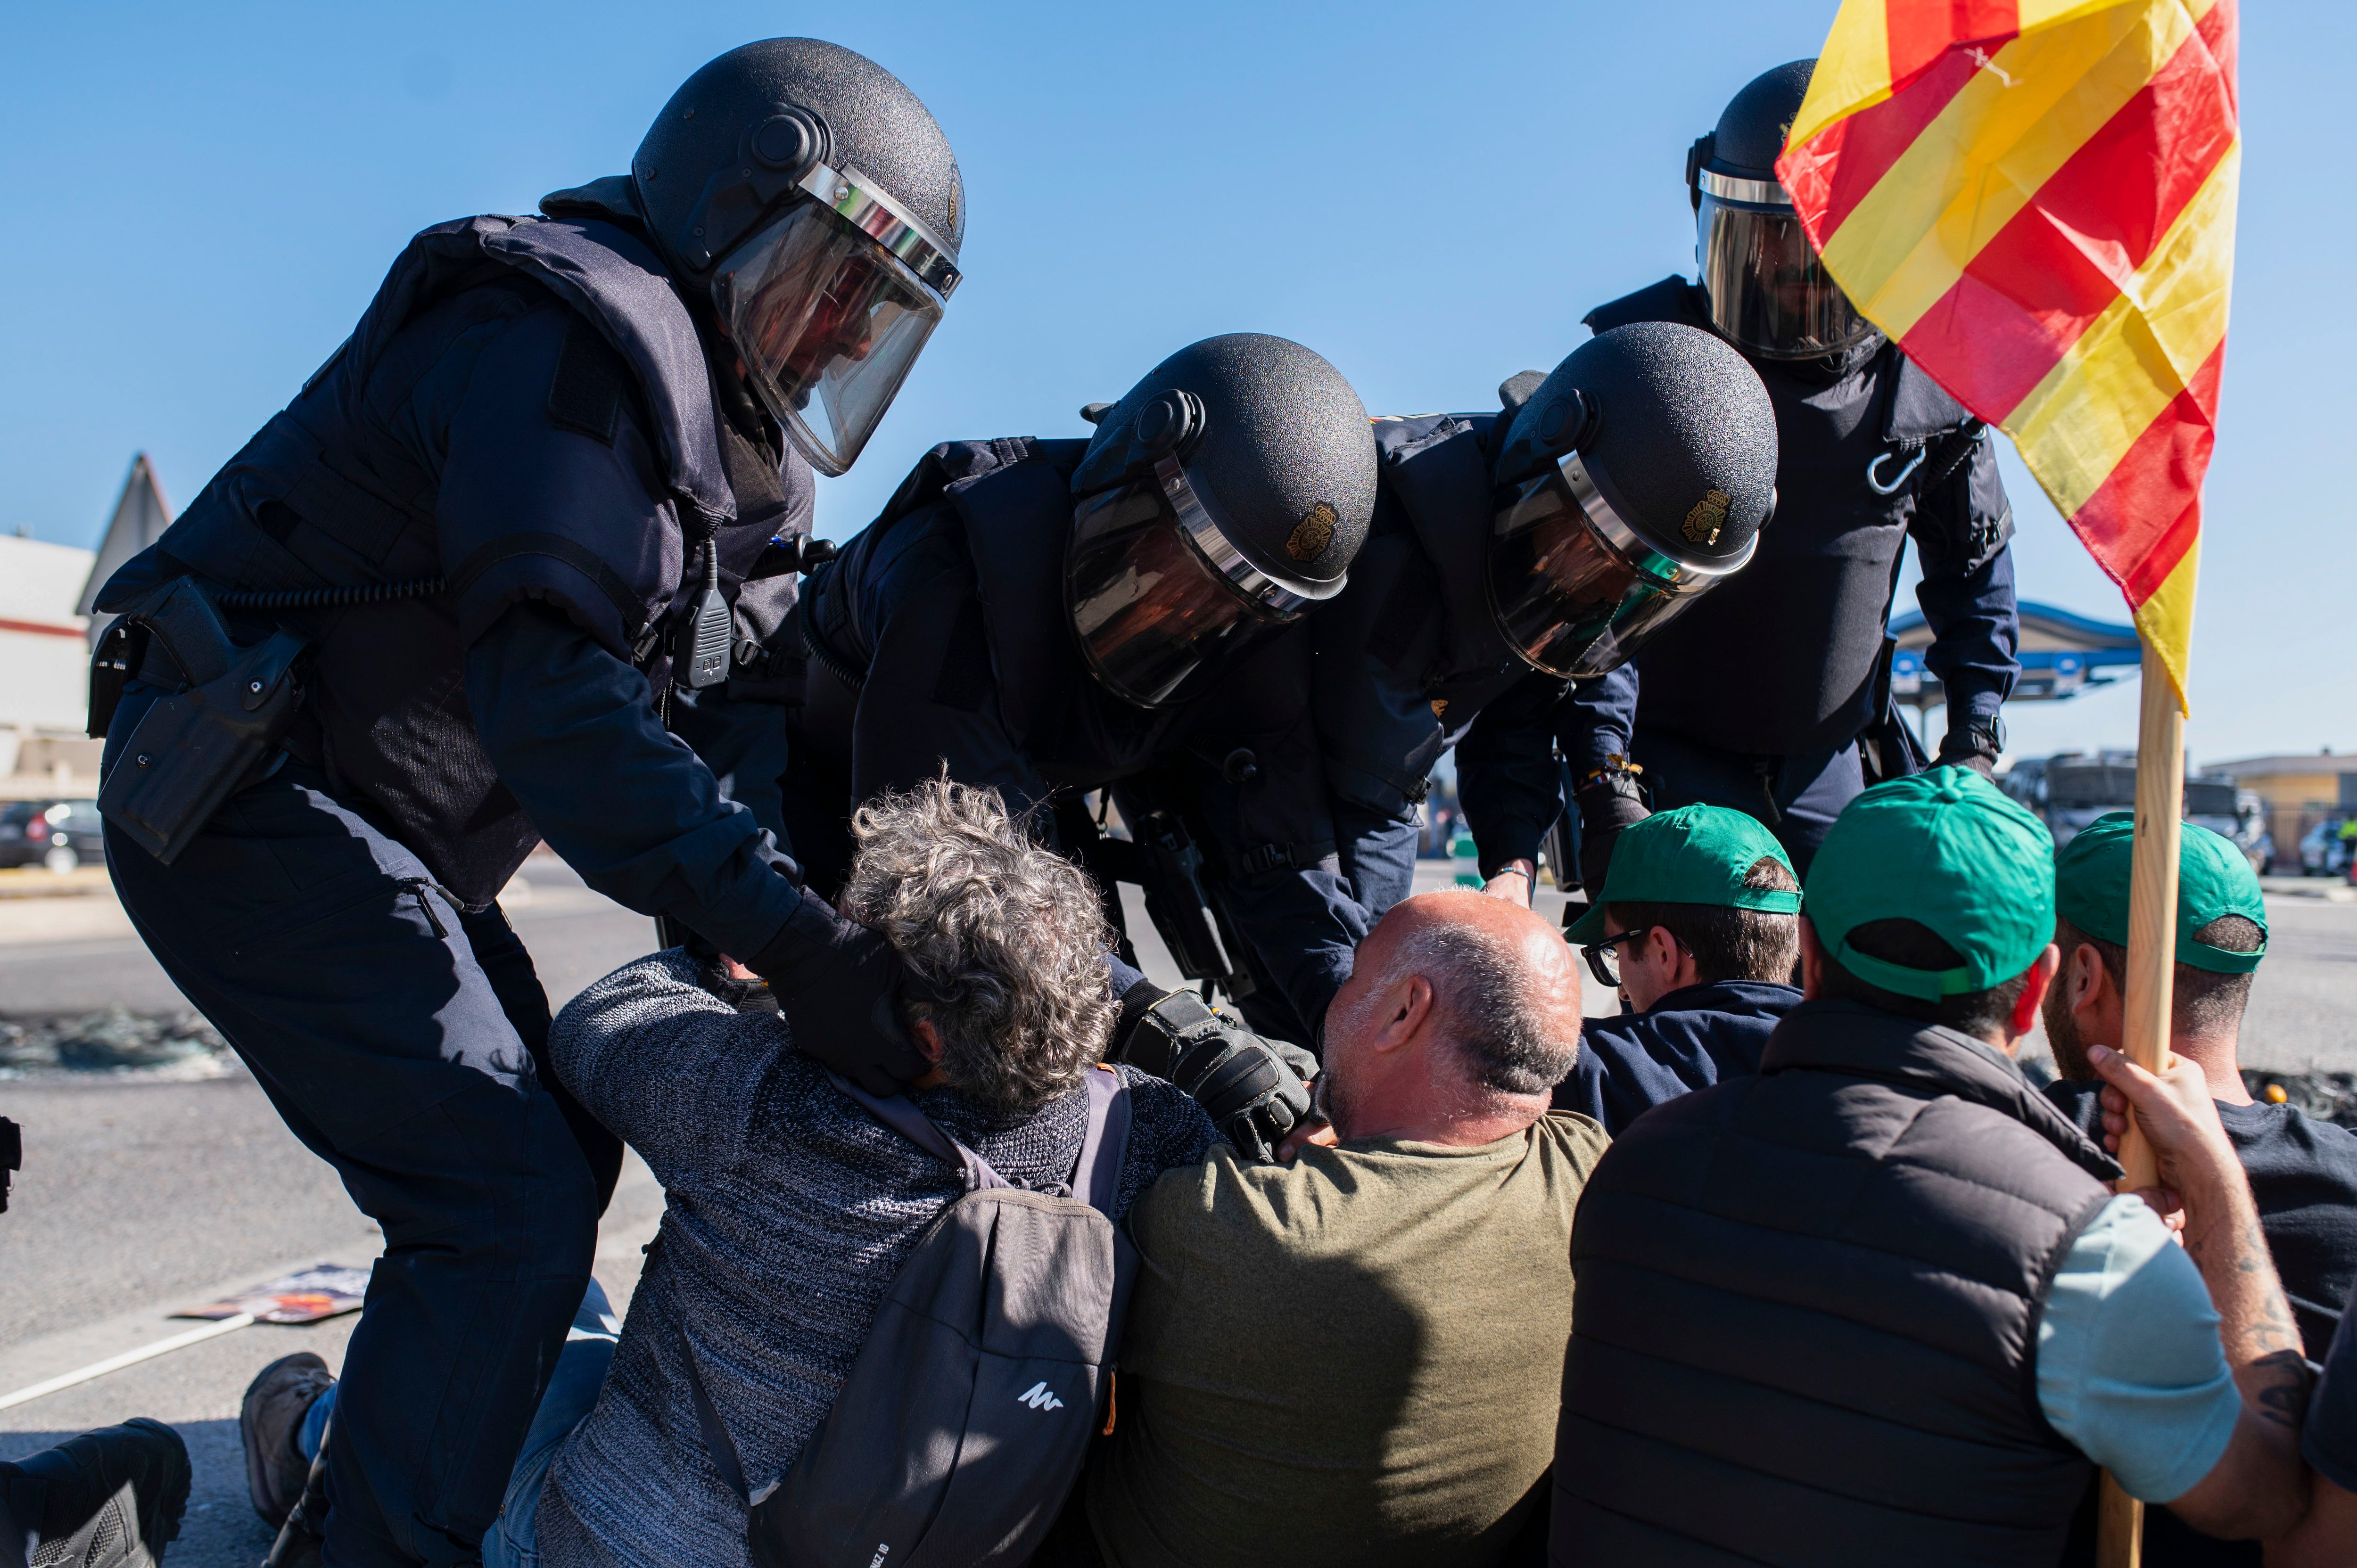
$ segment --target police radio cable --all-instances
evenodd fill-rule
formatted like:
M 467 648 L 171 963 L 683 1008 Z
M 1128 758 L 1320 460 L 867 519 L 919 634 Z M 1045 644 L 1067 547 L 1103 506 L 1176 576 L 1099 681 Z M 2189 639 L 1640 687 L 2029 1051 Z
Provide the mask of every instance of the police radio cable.
M 279 590 L 225 589 L 213 591 L 210 596 L 219 608 L 269 611 L 339 608 L 399 601 L 438 595 L 447 587 L 447 580 L 440 575 L 393 583 L 377 583 L 329 587 Z

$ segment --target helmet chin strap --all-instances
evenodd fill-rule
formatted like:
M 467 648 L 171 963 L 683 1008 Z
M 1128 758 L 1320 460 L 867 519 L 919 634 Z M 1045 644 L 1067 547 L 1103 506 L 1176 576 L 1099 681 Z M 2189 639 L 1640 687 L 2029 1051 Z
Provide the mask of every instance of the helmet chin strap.
M 1773 361 L 1794 371 L 1830 384 L 1854 373 L 1877 355 L 1889 340 L 1878 330 L 1847 347 L 1811 359 Z

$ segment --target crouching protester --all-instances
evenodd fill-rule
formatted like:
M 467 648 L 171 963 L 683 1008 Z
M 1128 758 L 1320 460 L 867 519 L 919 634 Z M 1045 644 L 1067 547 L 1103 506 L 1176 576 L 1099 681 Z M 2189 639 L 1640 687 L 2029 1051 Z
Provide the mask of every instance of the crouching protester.
M 1619 989 L 1625 1011 L 1619 1016 L 1587 1020 L 1573 1072 L 1555 1090 L 1555 1106 L 1585 1113 L 1616 1137 L 1636 1117 L 1656 1104 L 1728 1078 L 1756 1073 L 1770 1034 L 1802 996 L 1789 983 L 1795 963 L 1800 885 L 1783 848 L 1767 829 L 1745 812 L 1711 805 L 1690 805 L 1651 816 L 1620 831 L 1599 898 L 1566 931 L 1600 983 Z
M 1327 1013 L 1318 1093 L 1333 1143 L 1302 1147 L 1292 1165 L 1253 1165 L 1219 1147 L 1207 1163 L 1168 1175 L 1132 1210 L 1130 1228 L 1143 1260 L 1120 1358 L 1113 1434 L 1090 1463 L 1084 1513 L 1071 1508 L 1036 1562 L 1043 1568 L 1202 1568 L 1243 1563 L 1452 1568 L 1497 1563 L 1540 1503 L 1555 1419 L 1554 1379 L 1569 1330 L 1568 1234 L 1583 1183 L 1607 1141 L 1591 1120 L 1549 1110 L 1549 1091 L 1577 1048 L 1581 990 L 1571 954 L 1542 918 L 1502 900 L 1449 890 L 1395 905 L 1356 950 L 1353 971 Z
M 2215 832 L 2189 822 L 2181 826 L 2170 1028 L 2171 1052 L 2200 1068 L 2221 1124 L 2250 1184 L 2263 1232 L 2310 1363 L 2323 1362 L 2357 1274 L 2357 1133 L 2308 1117 L 2294 1106 L 2255 1103 L 2242 1079 L 2238 1059 L 2240 1024 L 2267 943 L 2266 913 L 2258 879 L 2242 852 Z M 2085 1130 L 2101 1134 L 2104 1093 L 2088 1054 L 2094 1044 L 2116 1047 L 2123 1037 L 2134 814 L 2105 815 L 2075 835 L 2057 858 L 2057 940 L 2062 964 L 2042 1010 L 2047 1034 L 2063 1078 L 2045 1092 Z M 2261 1563 L 2259 1546 L 2199 1536 L 2167 1510 L 2147 1516 L 2145 1568 L 2196 1568 Z
M 587 1108 L 643 1156 L 666 1190 L 666 1212 L 626 1321 L 619 1326 L 593 1283 L 535 1418 L 482 1557 L 487 1568 L 724 1568 L 748 1563 L 747 1505 L 726 1476 L 732 1466 L 757 1498 L 788 1470 L 827 1417 L 899 1273 L 932 1222 L 968 1190 L 963 1174 L 874 1115 L 796 1041 L 788 1025 L 676 949 L 627 966 L 589 987 L 555 1018 L 549 1047 L 556 1070 Z M 908 1093 L 925 1119 L 1016 1187 L 1059 1194 L 1075 1186 L 1092 1097 L 1082 1086 L 1104 1050 L 1116 1012 L 1103 956 L 1111 940 L 1092 886 L 1073 864 L 1033 843 L 992 792 L 939 781 L 860 808 L 843 914 L 883 934 L 909 972 L 908 1028 L 931 1068 Z M 1170 1085 L 1123 1066 L 1130 1117 L 1113 1218 L 1168 1168 L 1200 1162 L 1215 1133 L 1196 1102 Z M 260 1444 L 283 1477 L 314 1442 L 332 1401 L 321 1398 L 298 1414 L 283 1409 Z M 728 1467 L 707 1443 L 694 1391 L 699 1384 L 737 1463 Z
M 2036 819 L 1973 771 L 1949 767 L 1874 788 L 1843 811 L 1812 864 L 1800 929 L 1805 996 L 1771 1035 L 1759 1072 L 1660 1105 L 1617 1140 L 1590 1178 L 1573 1240 L 1575 1327 L 1565 1367 L 1549 1555 L 1555 1565 L 2056 1563 L 2095 1465 L 2205 1532 L 2262 1538 L 2290 1528 L 2305 1502 L 2296 1445 L 2308 1375 L 2249 1191 L 2195 1063 L 2157 1079 L 2097 1046 L 2091 1063 L 2132 1105 L 2186 1219 L 2182 1249 L 2143 1197 L 2109 1191 L 2119 1167 L 2023 1079 L 2013 1059 L 2057 971 L 2051 841 Z

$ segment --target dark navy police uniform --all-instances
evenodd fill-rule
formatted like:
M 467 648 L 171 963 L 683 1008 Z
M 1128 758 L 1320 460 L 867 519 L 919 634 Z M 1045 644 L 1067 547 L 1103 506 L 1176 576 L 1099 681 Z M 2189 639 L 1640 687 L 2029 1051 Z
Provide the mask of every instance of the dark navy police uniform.
M 1254 748 L 1261 777 L 1240 789 L 1198 768 L 1194 783 L 1222 858 L 1232 872 L 1231 908 L 1251 907 L 1257 954 L 1272 967 L 1292 962 L 1296 1020 L 1275 1018 L 1251 998 L 1242 1008 L 1263 1031 L 1297 1039 L 1316 1026 L 1333 991 L 1348 977 L 1354 943 L 1412 889 L 1420 806 L 1437 758 L 1469 733 L 1488 703 L 1521 693 L 1533 677 L 1498 632 L 1483 575 L 1495 505 L 1489 443 L 1502 434 L 1496 413 L 1375 419 L 1378 486 L 1370 527 L 1342 592 L 1270 640 L 1212 686 L 1173 755 L 1214 763 L 1234 744 Z M 1551 700 L 1566 684 L 1547 682 Z
M 538 1065 L 550 1015 L 529 957 L 493 900 L 535 842 L 544 839 L 598 890 L 640 911 L 664 914 L 756 965 L 802 900 L 791 863 L 653 704 L 668 678 L 666 617 L 707 535 L 716 539 L 737 644 L 732 680 L 678 717 L 695 745 L 751 782 L 782 767 L 783 703 L 801 695 L 800 649 L 782 636 L 792 579 L 741 584 L 741 574 L 775 532 L 808 527 L 810 475 L 737 386 L 713 378 L 696 327 L 638 233 L 608 222 L 475 218 L 426 230 L 404 252 L 344 349 L 234 457 L 156 545 L 124 567 L 99 602 L 120 610 L 153 585 L 188 574 L 227 589 L 291 589 L 446 578 L 443 591 L 376 606 L 229 617 L 250 638 L 283 623 L 315 639 L 307 701 L 282 753 L 167 866 L 109 826 L 109 865 L 133 922 L 172 978 L 237 1049 L 296 1135 L 334 1167 L 386 1240 L 345 1366 L 329 1457 L 330 1561 L 457 1563 L 472 1559 L 588 1276 L 597 1216 L 620 1152 Z M 153 654 L 126 690 L 109 733 L 107 767 L 178 671 Z
M 1308 1044 L 1370 922 L 1338 843 L 1313 735 L 1297 718 L 1308 699 L 1312 648 L 1299 634 L 1329 609 L 1249 645 L 1201 682 L 1195 695 L 1150 712 L 1111 697 L 1083 665 L 1071 629 L 1062 575 L 1074 511 L 1069 482 L 1087 446 L 1083 440 L 1007 439 L 945 444 L 927 455 L 881 516 L 808 582 L 800 611 L 815 663 L 789 777 L 788 823 L 816 886 L 830 886 L 847 870 L 846 806 L 938 775 L 998 789 L 1012 811 L 1065 802 L 1061 826 L 1043 820 L 1039 832 L 1084 854 L 1089 832 L 1071 806 L 1087 790 L 1106 789 L 1129 822 L 1157 808 L 1181 810 L 1202 827 L 1205 876 L 1231 917 L 1262 991 L 1238 1004 L 1255 1029 Z M 1254 755 L 1250 778 L 1229 778 L 1226 760 L 1241 747 Z M 1116 987 L 1135 974 L 1117 966 Z
M 1887 622 L 1907 539 L 1916 540 L 1924 574 L 1917 596 L 1934 639 L 1925 660 L 1945 685 L 1951 737 L 1994 723 L 2019 672 L 2011 518 L 1987 431 L 1946 483 L 1926 491 L 1921 467 L 1885 496 L 1867 483 L 1870 464 L 1886 485 L 1964 425 L 1966 412 L 1883 338 L 1837 364 L 1749 358 L 1774 403 L 1780 446 L 1777 508 L 1750 564 L 1663 628 L 1630 664 L 1560 695 L 1561 684 L 1535 678 L 1496 708 L 1459 752 L 1460 787 L 1486 872 L 1535 853 L 1559 810 L 1561 771 L 1550 755 L 1557 743 L 1576 781 L 1625 756 L 1639 764 L 1653 811 L 1702 802 L 1745 811 L 1770 826 L 1803 873 L 1835 814 L 1876 775 L 1893 778 L 1923 766 L 1890 710 Z M 1674 276 L 1591 312 L 1585 323 L 1598 332 L 1636 320 L 1709 327 L 1696 287 Z
M 1482 413 L 1378 419 L 1375 424 L 1379 483 L 1369 538 L 1353 563 L 1351 585 L 1312 618 L 1307 632 L 1316 650 L 1314 697 L 1304 717 L 1314 728 L 1337 822 L 1354 861 L 1376 869 L 1367 879 L 1375 918 L 1408 893 L 1413 876 L 1418 808 L 1437 758 L 1463 738 L 1486 703 L 1517 687 L 1531 671 L 1507 648 L 1489 610 L 1483 572 L 1494 507 L 1488 442 L 1502 434 L 1497 415 Z

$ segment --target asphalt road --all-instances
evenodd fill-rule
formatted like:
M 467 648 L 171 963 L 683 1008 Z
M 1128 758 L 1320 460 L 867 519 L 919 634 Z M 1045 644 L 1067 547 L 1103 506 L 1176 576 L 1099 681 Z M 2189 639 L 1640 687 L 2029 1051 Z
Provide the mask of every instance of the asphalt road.
M 176 1082 L 165 1074 L 69 1075 L 0 1080 L 0 1112 L 26 1124 L 26 1166 L 0 1227 L 0 1395 L 190 1326 L 166 1315 L 313 1262 L 367 1263 L 380 1241 L 325 1165 L 291 1139 L 252 1079 L 232 1068 L 227 1076 Z M 170 1554 L 176 1568 L 253 1568 L 269 1540 L 247 1504 L 234 1417 L 244 1384 L 264 1362 L 296 1348 L 314 1348 L 337 1366 L 352 1318 L 306 1327 L 253 1326 L 0 1412 L 0 1458 L 16 1457 L 80 1430 L 144 1412 L 172 1422 L 191 1443 L 197 1486 L 182 1539 Z M 145 1012 L 185 1007 L 108 898 L 0 901 L 0 1015 L 23 1016 L 124 1005 Z M 2258 980 L 2245 1036 L 2245 1062 L 2264 1068 L 2357 1069 L 2357 1035 L 2346 1022 L 2357 1002 L 2357 904 L 2271 897 L 2273 950 Z M 560 865 L 535 860 L 524 873 L 533 891 L 511 909 L 557 1006 L 591 980 L 651 947 L 651 924 L 591 894 Z M 661 1206 L 660 1187 L 634 1159 L 601 1235 L 597 1273 L 619 1302 L 626 1299 Z M 1134 900 L 1130 911 L 1150 973 L 1170 984 L 1176 980 Z M 1418 886 L 1446 886 L 1452 867 L 1426 862 Z M 1590 984 L 1588 1011 L 1613 1011 L 1613 998 Z

